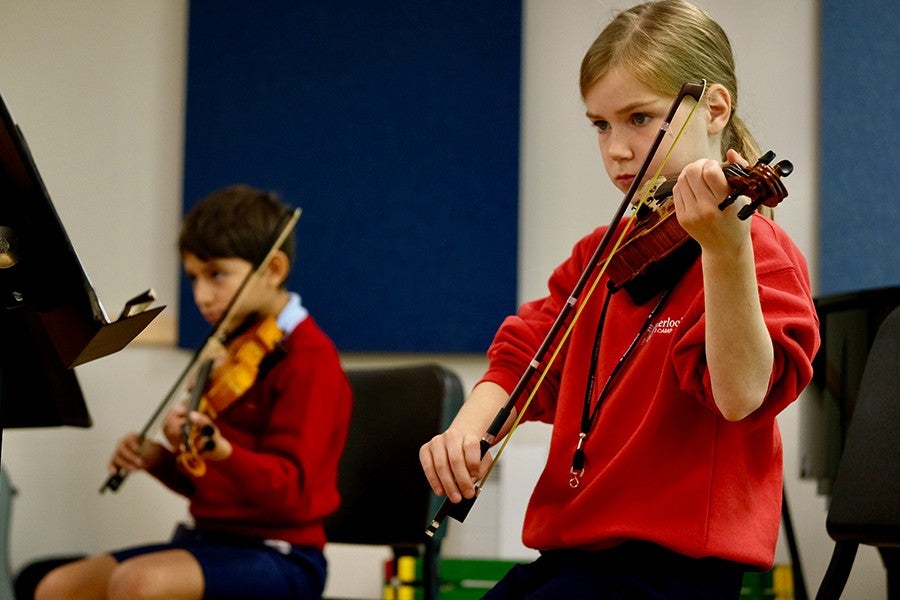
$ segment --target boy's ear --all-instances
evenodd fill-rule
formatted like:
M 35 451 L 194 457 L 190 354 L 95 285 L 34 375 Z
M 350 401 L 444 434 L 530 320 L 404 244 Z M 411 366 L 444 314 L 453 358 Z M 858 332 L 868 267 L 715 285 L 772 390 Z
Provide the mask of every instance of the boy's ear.
M 707 106 L 709 112 L 708 133 L 712 135 L 721 133 L 731 118 L 732 106 L 732 100 L 729 91 L 725 87 L 720 84 L 712 84 L 705 95 Z
M 284 251 L 278 250 L 271 256 L 266 270 L 268 278 L 274 283 L 276 287 L 282 285 L 288 276 L 290 269 L 290 262 Z

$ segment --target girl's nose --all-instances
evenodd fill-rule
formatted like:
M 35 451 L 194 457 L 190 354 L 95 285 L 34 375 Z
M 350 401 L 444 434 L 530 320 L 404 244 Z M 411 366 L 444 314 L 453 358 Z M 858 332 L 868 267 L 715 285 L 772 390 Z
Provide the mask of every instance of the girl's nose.
M 633 154 L 627 135 L 612 132 L 607 139 L 606 151 L 609 158 L 616 161 L 627 160 L 633 158 Z

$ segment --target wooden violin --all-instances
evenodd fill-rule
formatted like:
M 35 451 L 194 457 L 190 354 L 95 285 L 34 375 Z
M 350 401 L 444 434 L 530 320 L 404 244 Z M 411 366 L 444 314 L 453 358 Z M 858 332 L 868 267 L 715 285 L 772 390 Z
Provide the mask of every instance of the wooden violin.
M 672 193 L 677 177 L 669 178 L 662 177 L 648 183 L 649 189 L 645 189 L 644 194 L 648 199 L 638 210 L 636 222 L 626 242 L 621 245 L 610 258 L 606 268 L 613 289 L 625 288 L 636 303 L 641 304 L 655 295 L 658 290 L 673 285 L 700 254 L 699 246 L 682 227 L 675 216 L 674 198 Z M 738 211 L 738 218 L 747 219 L 761 205 L 775 207 L 789 194 L 781 179 L 791 174 L 793 167 L 788 160 L 769 166 L 776 153 L 768 150 L 750 169 L 731 163 L 723 164 L 723 171 L 732 191 L 718 206 L 722 211 L 740 196 L 747 196 L 751 201 Z
M 251 387 L 258 377 L 261 363 L 269 356 L 283 337 L 283 333 L 273 317 L 267 317 L 249 327 L 228 343 L 227 354 L 219 365 L 213 370 L 213 359 L 208 359 L 201 365 L 187 408 L 186 417 L 193 411 L 199 411 L 214 419 L 241 397 Z M 205 475 L 206 467 L 202 453 L 213 450 L 215 445 L 212 439 L 214 431 L 210 426 L 197 428 L 188 418 L 182 430 L 182 448 L 178 458 L 179 463 L 196 478 Z

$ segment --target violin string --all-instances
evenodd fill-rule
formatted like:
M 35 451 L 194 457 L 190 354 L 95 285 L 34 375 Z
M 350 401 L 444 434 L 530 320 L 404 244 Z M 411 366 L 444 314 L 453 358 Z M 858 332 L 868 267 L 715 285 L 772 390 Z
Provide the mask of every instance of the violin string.
M 639 209 L 646 204 L 647 199 L 654 188 L 653 184 L 658 180 L 673 151 L 700 103 L 698 100 L 693 105 L 652 177 L 644 186 L 640 197 L 622 232 L 618 237 L 602 263 L 590 286 L 584 294 L 570 320 L 559 341 L 545 364 L 538 377 L 506 435 L 500 444 L 485 474 L 476 485 L 476 489 L 482 489 L 491 474 L 493 469 L 519 425 L 531 402 L 536 395 L 546 376 L 576 324 L 581 314 L 606 271 L 608 265 L 627 235 L 632 230 Z M 707 85 L 704 79 L 700 99 L 704 96 Z

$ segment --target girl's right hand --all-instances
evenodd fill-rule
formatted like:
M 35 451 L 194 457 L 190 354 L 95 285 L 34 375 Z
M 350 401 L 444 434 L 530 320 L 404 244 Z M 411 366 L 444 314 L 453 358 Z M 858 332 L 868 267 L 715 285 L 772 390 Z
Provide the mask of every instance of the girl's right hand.
M 465 430 L 451 426 L 445 432 L 434 437 L 420 448 L 419 456 L 426 478 L 434 493 L 440 496 L 446 495 L 450 501 L 456 503 L 465 498 L 471 498 L 476 494 L 475 484 L 483 476 L 491 462 L 490 452 L 481 459 L 480 441 L 483 433 L 477 433 L 473 430 Z
M 440 496 L 446 495 L 451 502 L 458 503 L 464 498 L 470 499 L 476 495 L 475 483 L 482 479 L 492 461 L 490 451 L 481 458 L 481 441 L 489 425 L 510 397 L 499 385 L 491 382 L 480 382 L 474 389 L 447 430 L 434 437 L 420 448 L 419 456 L 426 478 L 434 493 Z M 495 441 L 502 438 L 515 418 L 516 413 L 514 408 Z

